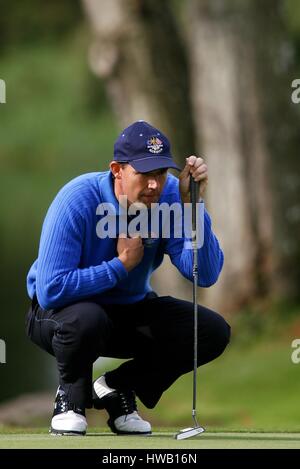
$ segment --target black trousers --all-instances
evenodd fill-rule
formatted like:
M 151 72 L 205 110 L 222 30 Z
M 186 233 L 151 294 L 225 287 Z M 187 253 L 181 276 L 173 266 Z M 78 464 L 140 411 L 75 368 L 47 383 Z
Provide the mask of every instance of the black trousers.
M 146 407 L 152 408 L 156 405 L 164 391 L 168 389 L 177 378 L 193 369 L 193 303 L 168 296 L 159 297 L 152 291 L 142 301 L 129 305 L 102 305 L 91 299 L 71 304 L 61 309 L 43 310 L 34 297 L 26 319 L 26 332 L 33 342 L 56 358 L 60 382 L 72 403 L 85 407 L 92 407 L 92 371 L 93 363 L 99 356 L 128 359 L 116 369 L 108 372 L 106 376 L 107 384 L 113 388 L 133 389 Z M 220 355 L 226 347 L 230 338 L 230 327 L 220 314 L 199 305 L 198 310 L 198 366 L 208 363 Z

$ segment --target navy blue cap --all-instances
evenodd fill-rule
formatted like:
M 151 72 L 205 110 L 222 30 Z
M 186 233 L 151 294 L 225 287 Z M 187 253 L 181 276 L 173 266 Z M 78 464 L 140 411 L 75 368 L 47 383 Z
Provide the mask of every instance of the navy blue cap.
M 173 160 L 170 147 L 170 143 L 166 136 L 160 131 L 141 119 L 128 127 L 119 135 L 114 146 L 114 161 L 129 163 L 136 171 L 143 173 L 152 171 L 163 168 L 172 168 L 180 170 L 178 166 Z

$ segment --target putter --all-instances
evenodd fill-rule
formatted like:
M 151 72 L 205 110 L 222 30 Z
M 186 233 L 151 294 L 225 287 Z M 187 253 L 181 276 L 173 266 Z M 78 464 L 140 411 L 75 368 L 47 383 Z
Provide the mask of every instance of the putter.
M 199 183 L 196 182 L 192 176 L 190 176 L 190 195 L 192 207 L 192 236 L 193 258 L 193 297 L 194 319 L 194 358 L 193 381 L 193 393 L 192 416 L 194 423 L 194 427 L 185 428 L 175 435 L 175 439 L 180 440 L 196 436 L 204 432 L 206 430 L 198 424 L 196 412 L 197 381 L 197 359 L 198 351 L 197 353 L 198 345 L 198 312 L 197 297 L 198 275 L 198 263 L 197 240 L 197 224 L 196 220 Z

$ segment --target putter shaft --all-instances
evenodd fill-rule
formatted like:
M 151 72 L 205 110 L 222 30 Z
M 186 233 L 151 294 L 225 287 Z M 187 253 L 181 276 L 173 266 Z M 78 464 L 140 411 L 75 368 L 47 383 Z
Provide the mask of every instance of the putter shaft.
M 193 260 L 193 301 L 194 323 L 194 355 L 193 378 L 193 390 L 192 413 L 192 418 L 194 422 L 194 427 L 184 429 L 175 435 L 175 439 L 179 440 L 189 438 L 203 433 L 206 430 L 198 424 L 196 412 L 197 388 L 197 376 L 198 354 L 198 304 L 197 299 L 198 277 L 198 262 L 197 229 L 197 207 L 199 184 L 195 182 L 192 176 L 190 176 L 190 191 L 192 207 L 192 238 Z
M 193 259 L 193 298 L 194 320 L 194 356 L 193 379 L 193 398 L 192 413 L 192 417 L 194 421 L 195 427 L 199 427 L 196 413 L 197 385 L 197 377 L 198 345 L 198 309 L 197 298 L 198 276 L 198 262 L 197 239 L 197 207 L 198 193 L 199 185 L 195 181 L 191 175 L 190 177 L 190 190 L 192 209 L 192 237 Z

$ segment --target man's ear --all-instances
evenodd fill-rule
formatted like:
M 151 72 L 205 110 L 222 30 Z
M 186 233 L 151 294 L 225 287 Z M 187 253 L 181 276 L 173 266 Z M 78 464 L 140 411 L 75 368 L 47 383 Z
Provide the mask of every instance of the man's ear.
M 115 161 L 112 161 L 110 164 L 110 169 L 114 177 L 118 179 L 121 179 L 121 173 L 120 171 L 122 167 L 120 163 Z

